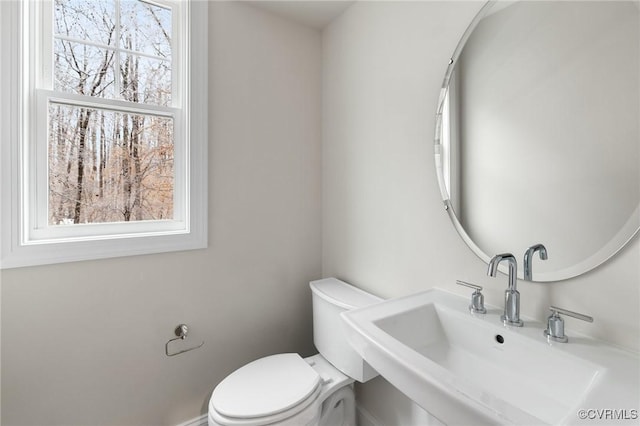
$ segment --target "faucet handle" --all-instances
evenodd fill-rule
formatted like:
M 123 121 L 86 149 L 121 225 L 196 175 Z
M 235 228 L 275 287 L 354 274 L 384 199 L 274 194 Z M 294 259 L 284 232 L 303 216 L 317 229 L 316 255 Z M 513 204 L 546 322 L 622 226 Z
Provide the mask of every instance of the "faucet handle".
M 549 308 L 552 313 L 548 318 L 547 323 L 547 329 L 545 329 L 543 333 L 547 338 L 549 340 L 561 343 L 565 343 L 568 341 L 568 337 L 564 333 L 564 321 L 560 314 L 565 315 L 588 322 L 593 322 L 593 317 L 561 308 L 550 306 Z
M 474 313 L 483 314 L 487 312 L 486 308 L 484 306 L 484 297 L 481 292 L 483 287 L 460 280 L 456 280 L 456 284 L 464 286 L 471 288 L 475 290 L 471 296 L 471 303 L 469 306 L 469 310 Z

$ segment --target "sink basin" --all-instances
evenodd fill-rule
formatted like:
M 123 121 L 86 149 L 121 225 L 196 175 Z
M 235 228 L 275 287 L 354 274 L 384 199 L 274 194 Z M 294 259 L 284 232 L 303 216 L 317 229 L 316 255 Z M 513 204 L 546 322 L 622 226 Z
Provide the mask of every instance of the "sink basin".
M 450 380 L 456 379 L 458 389 L 465 389 L 468 395 L 475 395 L 496 404 L 509 404 L 537 417 L 545 423 L 558 424 L 571 407 L 576 407 L 597 380 L 602 370 L 598 366 L 558 351 L 550 351 L 549 347 L 518 335 L 508 334 L 501 325 L 494 325 L 484 321 L 475 321 L 467 312 L 459 312 L 442 304 L 429 303 L 372 322 L 380 330 L 395 339 L 406 348 L 411 349 L 424 358 L 424 366 L 441 373 L 451 373 Z M 477 392 L 488 386 L 490 392 Z
M 484 315 L 470 314 L 467 299 L 438 289 L 433 289 L 412 296 L 391 300 L 342 314 L 352 346 L 369 364 L 391 383 L 445 424 L 578 424 L 581 420 L 578 415 L 579 409 L 609 409 L 627 410 L 622 415 L 636 421 L 639 395 L 637 379 L 640 372 L 637 355 L 610 347 L 596 340 L 572 336 L 567 344 L 549 344 L 542 334 L 545 325 L 529 319 L 522 328 L 504 326 L 498 318 L 503 310 L 488 306 L 488 313 Z M 585 419 L 586 424 L 595 420 Z

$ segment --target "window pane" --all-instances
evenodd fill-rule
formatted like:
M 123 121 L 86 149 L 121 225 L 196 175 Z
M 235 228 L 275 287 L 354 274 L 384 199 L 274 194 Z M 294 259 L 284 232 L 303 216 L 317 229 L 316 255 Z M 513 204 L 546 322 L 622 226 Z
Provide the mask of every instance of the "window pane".
M 121 94 L 123 99 L 128 101 L 166 106 L 170 106 L 171 100 L 171 71 L 169 62 L 131 54 L 122 54 L 120 60 L 120 71 L 122 92 Z
M 121 24 L 120 47 L 126 49 L 135 51 L 168 59 L 171 55 L 171 35 L 172 29 L 171 14 L 171 10 L 141 1 L 131 0 L 121 0 L 121 16 L 120 20 Z
M 113 98 L 115 94 L 113 66 L 115 52 L 109 49 L 103 49 L 79 43 L 70 42 L 65 40 L 54 40 L 54 47 L 54 90 L 74 93 L 98 97 Z
M 48 218 L 50 226 L 80 223 L 97 223 L 173 219 L 174 169 L 173 119 L 169 118 L 73 106 L 50 102 L 49 108 L 48 176 L 49 180 Z
M 56 35 L 66 36 L 81 40 L 86 40 L 107 45 L 115 45 L 115 4 L 114 0 L 55 0 L 54 11 L 54 30 Z

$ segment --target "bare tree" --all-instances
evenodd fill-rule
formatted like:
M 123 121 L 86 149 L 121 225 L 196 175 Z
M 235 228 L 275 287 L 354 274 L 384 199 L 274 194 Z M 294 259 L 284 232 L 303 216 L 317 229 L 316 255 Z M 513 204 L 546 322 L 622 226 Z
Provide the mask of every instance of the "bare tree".
M 171 218 L 173 214 L 173 123 L 170 118 L 53 103 L 49 107 L 49 179 L 50 183 L 49 220 L 51 224 L 111 222 Z M 171 87 L 170 49 L 170 11 L 144 2 L 120 2 L 122 10 L 116 10 L 114 0 L 56 0 L 54 16 L 56 35 L 54 50 L 54 89 L 94 97 L 118 97 L 133 104 L 150 103 L 167 106 L 170 101 Z M 119 89 L 115 91 L 117 80 L 114 73 L 119 73 Z M 116 12 L 120 14 L 120 20 L 115 19 Z

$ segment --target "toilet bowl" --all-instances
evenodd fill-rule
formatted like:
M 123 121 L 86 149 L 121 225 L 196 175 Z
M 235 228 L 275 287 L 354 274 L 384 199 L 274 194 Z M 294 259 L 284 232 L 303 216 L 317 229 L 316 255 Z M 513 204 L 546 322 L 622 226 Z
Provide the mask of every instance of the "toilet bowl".
M 298 426 L 302 425 L 355 426 L 355 401 L 351 384 L 353 380 L 330 365 L 325 359 L 318 355 L 303 359 L 297 354 L 278 354 L 256 360 L 235 371 L 216 387 L 209 403 L 209 426 L 245 426 L 275 425 Z
M 364 382 L 376 376 L 376 372 L 351 348 L 346 340 L 340 317 L 341 312 L 379 302 L 381 299 L 334 278 L 311 282 L 313 308 L 314 342 L 320 353 L 304 359 L 297 354 L 291 353 L 277 354 L 258 359 L 238 369 L 225 378 L 214 390 L 209 402 L 208 426 L 257 426 L 268 425 L 291 426 L 355 426 L 355 399 L 352 385 L 355 380 Z

